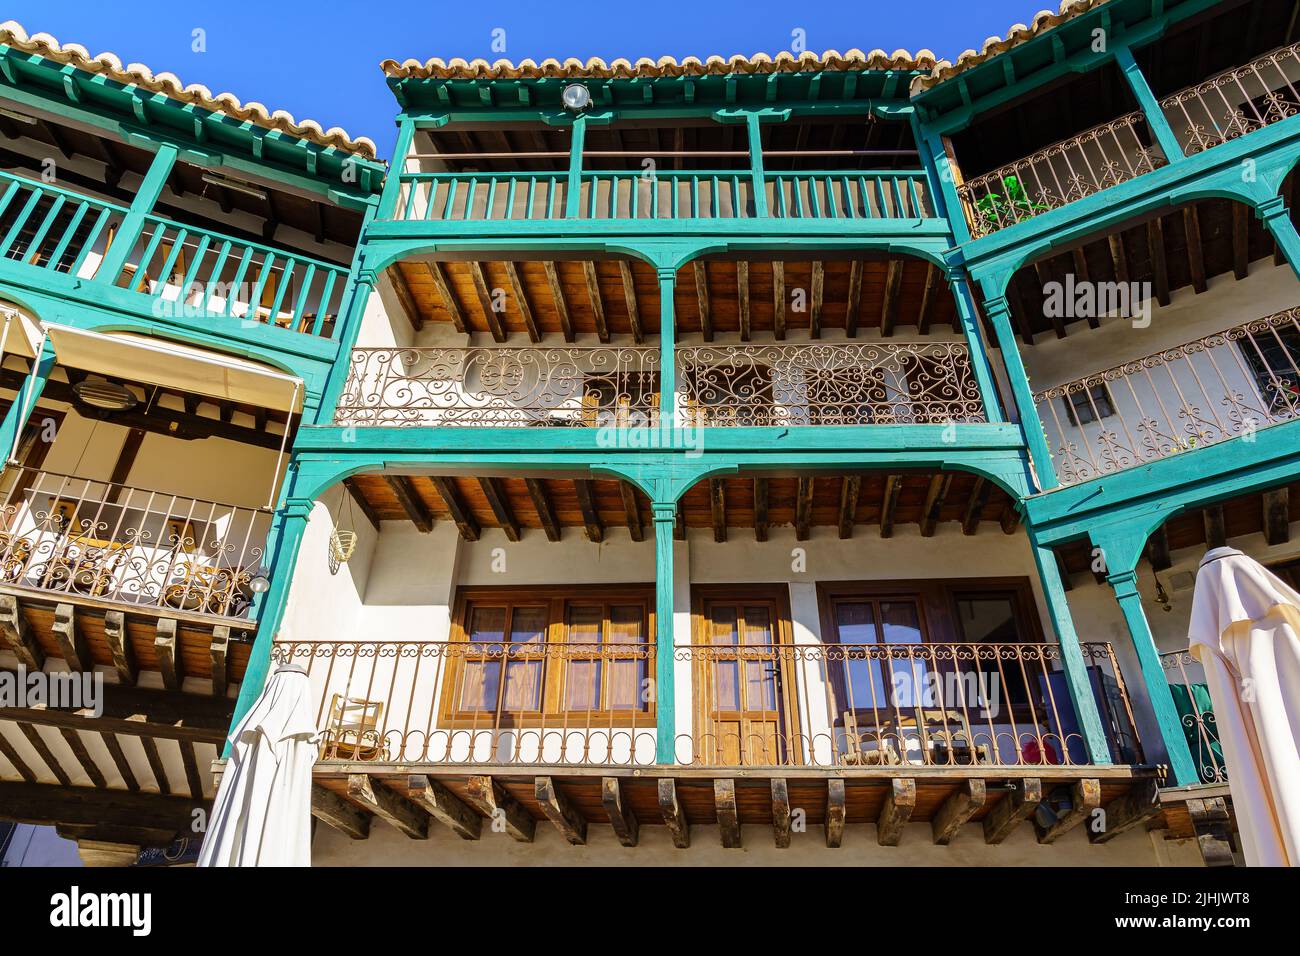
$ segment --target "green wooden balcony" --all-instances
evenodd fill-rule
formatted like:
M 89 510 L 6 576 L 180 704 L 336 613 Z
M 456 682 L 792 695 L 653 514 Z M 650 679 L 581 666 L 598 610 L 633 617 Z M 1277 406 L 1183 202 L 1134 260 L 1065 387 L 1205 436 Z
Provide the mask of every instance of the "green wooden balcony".
M 0 268 L 11 269 L 17 283 L 51 291 L 64 288 L 54 276 L 67 277 L 67 290 L 119 289 L 131 294 L 124 298 L 110 293 L 103 301 L 121 302 L 142 316 L 204 326 L 221 317 L 327 339 L 334 338 L 348 271 L 346 267 L 201 228 L 149 215 L 136 236 L 129 235 L 127 207 L 83 196 L 60 187 L 0 171 Z

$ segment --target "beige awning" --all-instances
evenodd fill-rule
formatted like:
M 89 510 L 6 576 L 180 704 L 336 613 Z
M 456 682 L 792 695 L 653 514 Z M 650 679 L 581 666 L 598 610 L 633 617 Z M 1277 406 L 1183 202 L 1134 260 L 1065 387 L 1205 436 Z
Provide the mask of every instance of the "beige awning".
M 302 409 L 302 379 L 253 361 L 146 336 L 129 333 L 104 334 L 50 323 L 45 327 L 60 364 L 110 376 L 159 385 L 181 391 L 278 410 L 297 413 Z
M 5 355 L 15 354 L 30 359 L 35 358 L 37 351 L 41 346 L 42 334 L 40 326 L 33 318 L 14 308 L 2 307 L 0 311 L 0 359 Z

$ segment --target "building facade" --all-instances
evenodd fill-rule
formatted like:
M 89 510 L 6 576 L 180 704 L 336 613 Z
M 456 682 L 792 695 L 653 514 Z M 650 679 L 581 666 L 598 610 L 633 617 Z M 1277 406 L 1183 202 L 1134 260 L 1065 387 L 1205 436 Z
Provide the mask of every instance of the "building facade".
M 166 452 L 145 486 L 256 510 L 258 558 L 234 624 L 220 562 L 188 556 L 180 577 L 119 612 L 115 569 L 103 595 L 15 576 L 7 636 L 14 652 L 116 671 L 110 613 L 137 622 L 141 684 L 155 660 L 162 691 L 187 689 L 165 648 L 174 629 L 200 632 L 183 664 L 191 688 L 242 714 L 277 661 L 308 670 L 323 736 L 313 798 L 317 863 L 710 863 L 1143 865 L 1234 862 L 1231 803 L 1200 676 L 1185 651 L 1192 578 L 1205 547 L 1228 543 L 1291 575 L 1293 491 L 1300 480 L 1300 252 L 1293 168 L 1300 155 L 1300 32 L 1290 0 L 1074 0 L 951 64 L 904 51 L 629 63 L 384 62 L 399 109 L 397 145 L 385 177 L 362 143 L 243 123 L 241 146 L 203 147 L 200 122 L 155 137 L 185 156 L 220 156 L 280 221 L 280 191 L 316 189 L 316 232 L 293 225 L 247 254 L 238 233 L 124 206 L 146 224 L 102 253 L 117 278 L 64 282 L 30 255 L 59 230 L 1 224 L 26 243 L 0 265 L 31 328 L 27 358 L 5 351 L 16 375 L 7 439 L 19 450 L 32 428 L 28 397 L 74 411 L 85 381 L 147 383 L 145 358 L 63 384 L 50 370 L 98 352 L 55 325 L 145 334 L 239 357 L 242 389 L 289 382 L 302 403 L 267 407 L 258 439 L 289 436 L 283 471 L 229 468 L 226 427 Z M 211 252 L 218 278 L 271 255 L 299 280 L 294 306 L 196 293 L 203 322 L 140 316 L 182 262 L 186 289 Z M 14 787 L 73 786 L 41 775 L 71 718 L 42 731 L 15 714 L 0 769 Z M 190 429 L 258 412 L 250 396 L 189 408 L 178 381 L 156 383 Z M 105 488 L 138 482 L 108 459 L 108 486 L 78 458 L 61 468 L 115 506 Z M 40 480 L 23 485 L 21 459 L 4 470 L 23 497 L 45 492 Z M 149 168 L 150 210 L 177 176 Z M 186 260 L 167 230 L 187 230 L 204 248 Z M 54 568 L 81 539 L 54 527 Z M 264 502 L 237 485 L 255 474 L 276 484 Z M 188 608 L 187 574 L 220 598 Z M 228 172 L 197 163 L 242 210 Z M 118 796 L 125 783 L 103 771 L 95 787 Z M 209 672 L 222 646 L 239 671 Z M 110 319 L 70 319 L 120 301 Z

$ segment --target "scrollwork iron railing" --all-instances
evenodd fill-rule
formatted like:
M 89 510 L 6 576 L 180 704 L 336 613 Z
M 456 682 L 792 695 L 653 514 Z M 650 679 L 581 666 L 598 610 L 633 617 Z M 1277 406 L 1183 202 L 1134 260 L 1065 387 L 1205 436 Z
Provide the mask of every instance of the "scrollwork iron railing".
M 688 346 L 677 349 L 679 403 L 690 426 L 759 426 L 983 423 L 987 418 L 965 343 L 880 342 L 876 343 L 824 343 L 799 345 Z
M 1178 650 L 1161 654 L 1160 659 L 1180 716 L 1180 721 L 1202 783 L 1225 783 L 1228 778 L 1217 727 L 1217 721 L 1211 705 L 1202 667 L 1187 647 Z
M 349 375 L 336 412 L 335 423 L 345 425 L 420 426 L 640 427 L 658 425 L 659 353 L 654 348 L 586 347 L 521 348 L 354 348 Z
M 879 765 L 1085 765 L 1089 758 L 1068 692 L 1058 644 L 963 644 L 683 645 L 674 648 L 675 684 L 689 693 L 693 706 L 674 741 L 677 763 L 701 766 L 795 766 L 827 768 Z M 654 644 L 323 641 L 276 643 L 272 659 L 308 670 L 325 760 L 473 765 L 650 765 L 655 762 L 656 716 L 653 692 Z M 1128 695 L 1109 643 L 1081 644 L 1114 761 L 1139 764 L 1143 758 Z
M 1277 49 L 1242 66 L 1222 72 L 1200 84 L 1180 91 L 1162 100 L 1160 106 L 1186 154 L 1192 155 L 1300 113 L 1300 42 Z
M 245 617 L 251 605 L 253 578 L 260 574 L 270 515 L 251 509 L 16 466 L 5 469 L 0 494 L 0 581 L 7 585 L 123 603 L 231 617 Z
M 1207 336 L 1036 393 L 1035 400 L 1061 483 L 1074 483 L 1202 447 L 1300 416 L 1300 311 L 1300 306 Z
M 1073 202 L 1163 166 L 1168 161 L 1150 135 L 1143 112 L 1137 111 L 1090 129 L 992 171 L 970 179 L 956 189 L 962 201 L 973 236 L 978 238 Z

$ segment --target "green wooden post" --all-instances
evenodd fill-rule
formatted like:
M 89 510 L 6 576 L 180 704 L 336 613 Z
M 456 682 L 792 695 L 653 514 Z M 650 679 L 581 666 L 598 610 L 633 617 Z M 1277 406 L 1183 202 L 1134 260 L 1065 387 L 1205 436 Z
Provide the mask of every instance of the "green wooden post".
M 574 120 L 572 127 L 570 162 L 567 184 L 565 218 L 570 219 L 580 218 L 581 210 L 581 198 L 582 158 L 587 116 L 581 113 Z
M 1055 488 L 1059 484 L 1042 424 L 1010 321 L 1010 311 L 1005 295 L 986 295 L 985 311 L 994 329 L 1014 400 L 1018 409 L 1023 435 L 1031 457 L 1040 491 Z
M 401 118 L 398 134 L 394 148 L 392 164 L 386 177 L 375 218 L 383 220 L 395 218 L 394 214 L 401 195 L 401 176 L 406 166 L 405 159 L 410 150 L 416 130 L 415 124 L 411 119 Z M 364 245 L 364 237 L 359 243 L 359 247 Z
M 1146 118 L 1147 123 L 1168 161 L 1172 163 L 1185 158 L 1185 154 L 1146 79 L 1135 60 L 1131 50 L 1126 44 L 1114 48 L 1115 59 L 1140 106 Z
M 1054 554 L 1051 548 L 1039 544 L 1031 526 L 1026 525 L 1033 554 L 1051 620 L 1059 643 L 1062 662 L 1073 707 L 1091 762 L 1097 765 L 1108 765 L 1112 763 L 1109 745 L 1093 691 L 1086 662 L 1081 649 Z
M 1148 696 L 1169 760 L 1174 783 L 1181 786 L 1199 783 L 1200 779 L 1193 760 L 1151 630 L 1141 604 L 1141 598 L 1136 585 L 1136 569 L 1107 572 L 1107 581 L 1111 586 L 1124 616 L 1137 657 Z
M 52 344 L 45 338 L 31 372 L 0 423 L 0 448 L 4 457 L 4 467 L 22 464 L 10 457 L 13 453 L 18 436 L 25 427 L 56 363 L 56 356 Z
M 171 144 L 163 144 L 158 150 L 118 230 L 111 247 L 105 255 L 96 274 L 113 283 L 120 274 L 142 233 L 145 227 L 147 215 L 153 210 L 173 168 L 178 154 L 178 148 Z
M 655 533 L 656 575 L 655 589 L 656 645 L 655 703 L 656 707 L 656 763 L 661 764 L 675 764 L 675 726 L 674 579 L 674 530 L 676 514 L 676 502 L 655 500 L 651 503 Z
M 765 187 L 765 173 L 762 155 L 760 115 L 752 112 L 747 114 L 746 121 L 749 143 L 751 178 L 751 189 L 753 193 L 755 216 L 765 218 L 770 216 Z
M 1257 215 L 1262 220 L 1295 273 L 1300 278 L 1300 236 L 1293 223 L 1285 201 L 1281 196 L 1273 196 L 1257 206 Z
M 978 317 L 973 298 L 969 288 L 969 279 L 962 268 L 953 268 L 947 276 L 967 343 L 971 365 L 985 408 L 986 420 L 991 423 L 1000 423 L 1006 420 L 1003 415 L 984 341 L 980 331 Z
M 660 447 L 671 448 L 672 431 L 677 425 L 677 415 L 675 403 L 675 318 L 674 303 L 676 268 L 660 265 L 657 269 L 660 303 L 660 425 L 661 438 L 665 440 Z

